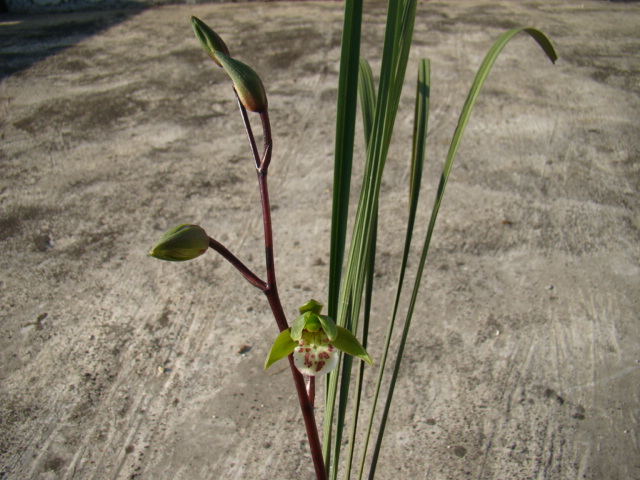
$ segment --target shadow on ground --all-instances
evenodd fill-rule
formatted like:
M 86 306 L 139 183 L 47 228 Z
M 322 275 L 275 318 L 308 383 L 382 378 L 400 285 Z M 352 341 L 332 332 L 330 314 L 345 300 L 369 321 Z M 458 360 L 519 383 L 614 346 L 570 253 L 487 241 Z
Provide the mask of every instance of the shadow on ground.
M 105 11 L 25 15 L 4 14 L 0 16 L 0 81 L 72 46 L 143 11 L 142 7 L 138 4 L 131 4 L 131 7 L 113 11 Z

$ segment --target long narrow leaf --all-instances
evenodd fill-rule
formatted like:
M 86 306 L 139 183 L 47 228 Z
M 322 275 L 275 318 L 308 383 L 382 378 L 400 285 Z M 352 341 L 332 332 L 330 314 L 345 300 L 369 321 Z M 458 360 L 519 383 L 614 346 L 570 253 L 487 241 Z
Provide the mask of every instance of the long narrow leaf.
M 342 37 L 340 70 L 338 90 L 332 211 L 329 276 L 328 283 L 328 315 L 332 318 L 336 319 L 345 247 L 349 207 L 350 189 L 357 103 L 357 89 L 363 0 L 346 0 L 345 5 Z M 336 373 L 328 375 L 325 392 L 325 414 L 323 428 L 323 453 L 326 472 L 330 470 L 331 459 L 333 408 L 335 401 L 335 381 L 330 380 Z
M 367 151 L 365 171 L 347 263 L 338 306 L 337 323 L 356 332 L 360 312 L 368 257 L 381 181 L 399 101 L 399 93 L 401 89 L 397 87 L 396 82 L 402 83 L 406 69 L 406 62 L 408 55 L 398 53 L 407 51 L 411 42 L 413 20 L 417 0 L 390 0 L 388 10 L 379 87 L 371 139 Z M 342 371 L 340 393 L 340 404 L 346 404 L 349 387 L 350 378 Z M 329 382 L 329 396 L 336 396 L 338 376 L 334 369 Z M 334 454 L 331 479 L 337 477 L 339 447 L 334 444 Z M 343 422 L 337 420 L 332 441 L 338 442 L 342 435 Z M 327 408 L 325 412 L 325 421 L 332 416 L 335 401 L 327 397 Z M 398 19 L 399 15 L 410 20 L 410 29 Z M 403 15 L 409 8 L 413 15 Z M 345 362 L 345 368 L 350 368 L 349 362 Z M 399 36 L 395 33 L 399 30 L 403 33 Z M 351 321 L 352 325 L 346 325 L 347 320 Z
M 375 103 L 375 90 L 372 71 L 369 63 L 361 58 L 358 91 L 362 114 L 365 145 L 369 144 L 374 117 Z M 366 349 L 368 336 L 375 264 L 377 235 L 377 223 L 378 217 L 376 208 L 376 215 L 374 216 L 373 235 L 370 243 L 365 284 L 365 302 L 363 314 L 362 343 Z M 360 362 L 356 381 L 352 411 L 350 419 L 349 446 L 345 460 L 344 475 L 345 480 L 350 478 L 353 456 L 356 444 L 356 437 L 358 425 L 362 385 L 365 367 L 364 363 Z
M 416 98 L 414 118 L 413 145 L 411 163 L 409 210 L 405 240 L 400 271 L 393 308 L 385 337 L 385 342 L 378 368 L 378 375 L 367 429 L 361 459 L 359 478 L 362 478 L 367 451 L 386 363 L 402 291 L 414 228 L 425 156 L 426 141 L 428 125 L 428 117 L 430 94 L 430 68 L 428 60 L 422 60 L 419 65 L 416 92 Z
M 447 156 L 443 173 L 444 184 L 442 181 L 438 189 L 444 189 L 453 160 L 459 146 L 460 140 L 470 116 L 473 107 L 481 89 L 491 69 L 497 58 L 504 48 L 513 37 L 521 32 L 526 32 L 538 43 L 553 63 L 557 60 L 557 55 L 553 46 L 549 40 L 541 31 L 531 28 L 516 28 L 506 32 L 499 37 L 489 50 L 477 72 L 471 87 L 459 118 L 457 127 L 454 133 Z
M 338 90 L 337 105 L 334 176 L 330 257 L 330 265 L 328 299 L 328 316 L 336 318 L 338 300 L 344 255 L 349 202 L 350 185 L 356 117 L 360 43 L 363 0 L 347 0 L 345 4 L 345 10 L 342 40 L 340 71 Z
M 356 436 L 358 428 L 360 404 L 365 367 L 364 362 L 359 362 L 359 366 L 358 375 L 355 388 L 351 419 L 351 425 L 349 435 L 349 447 L 345 461 L 345 480 L 349 479 L 351 475 L 351 469 L 356 442 Z M 365 305 L 363 317 L 362 340 L 362 345 L 366 349 L 367 345 L 370 320 L 371 306 L 375 269 L 375 262 L 377 235 L 377 225 L 378 217 L 376 214 L 374 228 L 374 234 L 371 240 L 371 247 L 365 287 Z
M 500 53 L 511 39 L 520 32 L 525 32 L 532 36 L 545 52 L 552 62 L 557 61 L 557 55 L 551 43 L 543 33 L 535 29 L 529 28 L 512 29 L 500 36 L 488 52 L 478 70 L 462 110 L 445 162 L 431 216 L 407 314 L 392 376 L 377 438 L 370 470 L 369 479 L 373 479 L 374 477 L 385 428 L 409 330 L 416 301 L 435 224 L 453 162 L 463 133 L 478 95 L 492 67 Z
M 406 56 L 398 52 L 408 51 L 411 40 L 412 28 L 408 28 L 398 19 L 407 9 L 407 3 L 415 14 L 415 0 L 394 1 L 390 0 L 389 4 L 381 70 L 371 141 L 368 146 L 363 183 L 344 278 L 339 302 L 337 320 L 339 325 L 343 325 L 355 332 L 358 326 L 370 241 L 373 234 L 373 222 L 383 172 L 399 101 L 399 90 L 394 82 L 402 82 L 406 68 Z M 346 405 L 349 385 L 350 362 L 346 361 L 341 378 L 340 403 Z M 343 422 L 340 417 L 336 423 L 333 440 L 337 442 L 342 436 Z M 338 377 L 335 373 L 330 379 L 329 394 L 336 396 Z M 339 448 L 334 443 L 334 458 L 332 478 L 336 477 Z M 332 409 L 330 398 L 326 404 Z M 351 321 L 351 325 L 346 325 L 347 318 Z M 397 35 L 398 30 L 402 32 L 401 36 Z
M 368 146 L 373 124 L 376 101 L 375 98 L 375 89 L 372 71 L 369 63 L 366 59 L 361 59 L 360 64 L 358 82 L 358 95 L 360 99 L 361 111 L 362 115 L 365 144 Z
M 380 184 L 399 103 L 399 94 L 403 80 L 411 39 L 416 0 L 391 0 L 389 4 L 377 98 L 371 140 L 368 146 L 365 173 L 347 265 L 338 313 L 338 324 L 346 315 L 346 308 L 351 308 L 351 318 L 357 322 L 360 306 L 364 277 L 366 251 L 372 232 L 371 228 L 374 208 L 379 194 Z M 412 11 L 414 15 L 407 15 L 406 11 Z M 409 19 L 409 26 L 402 22 Z M 347 303 L 348 298 L 352 303 Z
M 341 289 L 336 320 L 338 324 L 347 328 L 351 328 L 350 324 L 353 319 L 353 313 L 359 314 L 360 302 L 362 289 L 353 285 L 360 279 L 365 267 L 364 261 L 367 257 L 369 243 L 365 241 L 366 235 L 362 232 L 367 229 L 365 214 L 371 215 L 372 205 L 366 200 L 371 194 L 371 186 L 373 162 L 368 154 L 364 175 L 349 252 L 349 256 L 344 274 L 344 278 Z M 388 72 L 391 67 L 392 55 L 390 51 L 394 49 L 394 43 L 387 38 L 393 39 L 395 24 L 395 9 L 393 0 L 390 0 L 388 10 L 381 81 L 390 78 Z M 325 432 L 329 418 L 332 422 L 338 388 L 339 372 L 337 367 L 329 376 L 327 400 L 325 411 Z M 334 479 L 337 474 L 338 461 L 336 457 L 339 453 L 339 445 L 334 445 L 333 469 L 330 476 Z M 343 426 L 339 420 L 333 433 L 333 440 L 338 444 L 342 436 L 342 430 Z M 342 393 L 348 392 L 348 388 L 344 388 L 344 384 L 350 380 L 342 371 L 343 387 L 339 388 Z M 374 119 L 380 117 L 380 105 L 379 100 L 376 104 L 376 112 Z M 346 398 L 342 396 L 340 402 L 346 402 Z M 370 144 L 366 152 L 371 150 Z M 371 228 L 371 221 L 367 227 Z

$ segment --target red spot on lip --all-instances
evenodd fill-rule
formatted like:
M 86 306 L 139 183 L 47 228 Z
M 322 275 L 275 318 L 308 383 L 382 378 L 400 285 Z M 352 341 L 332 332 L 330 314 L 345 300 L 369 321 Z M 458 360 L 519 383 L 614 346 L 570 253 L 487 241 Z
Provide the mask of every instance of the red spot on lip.
M 316 367 L 316 372 L 317 372 L 321 371 L 325 364 L 325 362 L 323 361 L 318 361 Z

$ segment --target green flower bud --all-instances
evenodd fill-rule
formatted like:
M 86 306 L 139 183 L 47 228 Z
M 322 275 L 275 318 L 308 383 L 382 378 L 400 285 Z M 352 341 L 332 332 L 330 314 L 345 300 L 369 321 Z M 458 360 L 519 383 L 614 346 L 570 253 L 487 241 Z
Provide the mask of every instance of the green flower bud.
M 215 52 L 222 52 L 227 55 L 229 55 L 229 50 L 224 41 L 206 24 L 195 16 L 191 16 L 191 20 L 193 29 L 196 36 L 207 53 L 214 61 L 218 66 L 222 66 L 219 61 L 214 55 Z
M 317 301 L 312 299 L 303 305 L 298 308 L 300 314 L 302 314 L 308 311 L 310 311 L 316 314 L 320 314 L 321 310 L 322 312 L 323 305 Z
M 193 259 L 205 253 L 209 246 L 209 238 L 205 231 L 199 225 L 183 224 L 172 228 L 163 233 L 159 241 L 148 254 L 151 256 L 158 259 L 170 261 L 184 261 Z
M 267 98 L 264 86 L 260 78 L 256 72 L 247 65 L 239 61 L 220 51 L 216 51 L 214 55 L 231 79 L 237 94 L 243 106 L 248 110 L 254 112 L 263 112 L 267 110 L 268 105 Z

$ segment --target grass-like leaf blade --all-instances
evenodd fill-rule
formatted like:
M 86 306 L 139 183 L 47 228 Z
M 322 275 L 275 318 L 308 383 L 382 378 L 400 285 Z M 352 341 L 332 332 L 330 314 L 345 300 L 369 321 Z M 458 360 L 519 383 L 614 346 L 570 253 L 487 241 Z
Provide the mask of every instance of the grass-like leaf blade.
M 486 55 L 477 72 L 460 115 L 446 159 L 436 195 L 423 248 L 401 339 L 380 425 L 371 463 L 369 476 L 370 480 L 374 477 L 387 419 L 404 351 L 422 277 L 430 243 L 440 207 L 453 162 L 456 154 L 465 128 L 480 91 L 491 69 L 500 53 L 512 38 L 520 32 L 525 32 L 532 36 L 545 52 L 552 62 L 557 61 L 557 55 L 551 43 L 543 33 L 533 28 L 520 28 L 510 30 L 501 35 L 491 48 Z
M 373 126 L 367 152 L 364 175 L 348 257 L 338 305 L 337 324 L 356 332 L 359 318 L 370 246 L 382 176 L 399 102 L 399 95 L 404 77 L 412 35 L 417 0 L 390 0 L 388 9 L 380 77 Z M 333 436 L 334 445 L 331 478 L 337 478 L 338 457 L 340 452 L 338 443 L 342 436 L 344 420 L 342 416 L 348 399 L 351 361 L 347 359 L 344 363 L 341 379 L 339 415 L 337 419 Z M 338 375 L 334 369 L 329 382 L 325 419 L 332 417 L 337 389 Z
M 346 0 L 341 45 L 341 54 L 337 106 L 332 212 L 328 290 L 328 314 L 332 319 L 337 319 L 338 306 L 346 241 L 347 225 L 349 207 L 350 189 L 357 104 L 357 92 L 363 0 Z M 341 361 L 336 369 L 327 376 L 325 395 L 325 410 L 323 426 L 323 454 L 326 472 L 330 471 L 331 459 L 333 413 L 336 396 L 337 377 Z
M 426 59 L 419 62 L 414 119 L 413 144 L 411 162 L 411 170 L 409 192 L 409 212 L 405 237 L 405 242 L 393 308 L 385 337 L 385 341 L 381 356 L 376 385 L 372 399 L 372 404 L 361 459 L 359 478 L 362 478 L 366 456 L 378 400 L 393 332 L 403 286 L 415 223 L 425 156 L 430 94 L 430 63 Z

